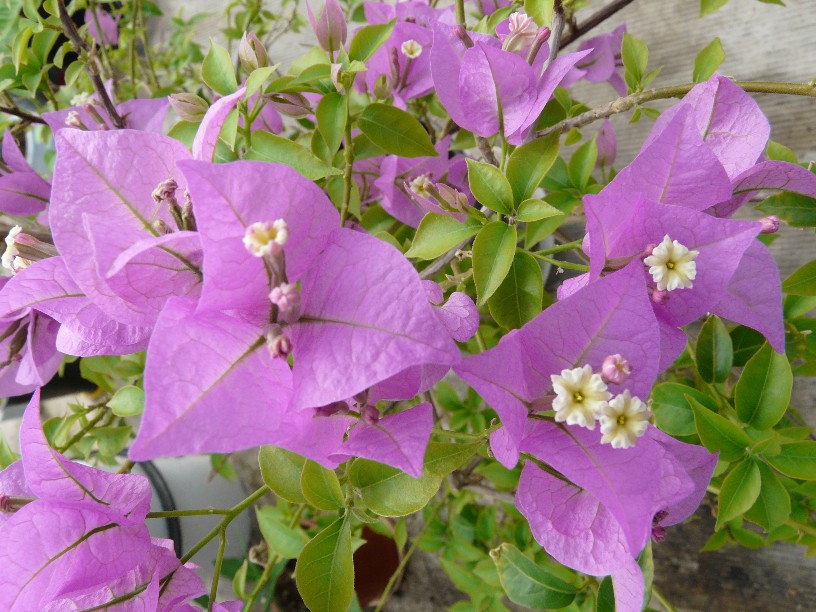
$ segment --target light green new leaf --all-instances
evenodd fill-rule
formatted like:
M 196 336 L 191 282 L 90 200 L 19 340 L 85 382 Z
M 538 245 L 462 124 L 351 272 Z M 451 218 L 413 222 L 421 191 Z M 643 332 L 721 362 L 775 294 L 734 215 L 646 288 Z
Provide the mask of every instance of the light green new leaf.
M 246 80 L 245 84 L 246 90 L 246 97 L 248 98 L 257 92 L 260 88 L 274 73 L 278 65 L 273 65 L 255 69 Z
M 259 453 L 259 463 L 263 480 L 277 496 L 293 503 L 307 503 L 301 488 L 301 475 L 306 462 L 305 458 L 292 452 L 273 446 L 262 446 Z
M 700 0 L 700 16 L 703 17 L 715 11 L 725 5 L 729 0 Z
M 752 443 L 745 432 L 732 422 L 710 410 L 694 399 L 690 394 L 686 398 L 693 411 L 697 431 L 704 446 L 711 452 L 720 451 L 720 459 L 731 462 L 741 458 Z
M 783 291 L 789 294 L 801 296 L 816 296 L 816 261 L 811 261 L 798 269 L 789 277 L 783 282 L 782 287 Z
M 463 223 L 447 215 L 436 213 L 428 213 L 423 218 L 417 230 L 411 247 L 406 254 L 407 257 L 425 260 L 436 258 L 452 248 L 475 235 L 482 226 L 477 220 L 468 216 Z
M 648 48 L 646 43 L 628 33 L 624 33 L 622 48 L 622 59 L 625 70 L 625 79 L 630 90 L 635 90 L 639 88 L 646 74 L 648 63 Z
M 350 523 L 348 515 L 337 520 L 315 536 L 303 549 L 298 559 L 295 571 L 297 588 L 304 602 L 311 612 L 335 612 L 348 609 L 352 602 L 354 591 L 354 568 Z
M 202 63 L 201 74 L 203 81 L 214 91 L 224 96 L 237 91 L 238 85 L 233 64 L 227 49 L 221 46 L 212 39 L 210 39 L 210 48 Z
M 473 247 L 473 275 L 477 293 L 477 306 L 483 306 L 502 283 L 510 269 L 515 254 L 517 238 L 516 226 L 510 226 L 500 221 L 495 221 L 483 227 L 475 237 Z
M 527 252 L 520 251 L 515 254 L 509 271 L 505 279 L 488 301 L 489 310 L 496 322 L 506 329 L 514 329 L 519 328 L 539 314 L 542 309 L 543 291 L 543 275 L 537 260 Z
M 516 148 L 510 156 L 506 170 L 506 174 L 513 190 L 516 205 L 531 197 L 557 158 L 559 150 L 559 134 L 552 134 L 534 140 Z
M 520 222 L 528 223 L 539 221 L 547 218 L 559 216 L 564 216 L 563 212 L 544 201 L 539 199 L 526 199 L 519 205 L 516 219 Z
M 718 514 L 715 529 L 720 529 L 724 523 L 740 516 L 753 506 L 759 495 L 761 488 L 761 476 L 757 464 L 751 459 L 745 459 L 736 465 L 729 473 L 723 481 L 718 500 Z
M 554 0 L 524 0 L 524 12 L 535 20 L 536 24 L 540 27 L 548 26 L 552 26 L 552 17 L 554 4 Z
M 344 96 L 336 92 L 332 92 L 323 96 L 318 105 L 315 112 L 317 121 L 318 128 L 331 155 L 333 155 L 339 148 L 342 141 L 346 123 L 346 115 L 345 100 Z
M 725 381 L 730 373 L 733 362 L 733 350 L 732 341 L 727 329 L 718 316 L 714 315 L 707 319 L 702 328 L 698 337 L 695 356 L 698 371 L 703 379 L 709 383 Z
M 399 156 L 408 158 L 429 156 L 434 157 L 438 155 L 428 134 L 421 124 L 410 114 L 396 107 L 379 103 L 369 104 L 358 118 L 357 125 L 370 140 L 385 151 Z
M 327 164 L 321 160 L 305 147 L 286 138 L 262 131 L 253 132 L 252 146 L 247 154 L 245 159 L 282 163 L 291 167 L 310 180 L 317 180 L 327 176 L 340 175 L 342 171 Z
M 258 524 L 270 551 L 286 559 L 292 559 L 298 557 L 309 538 L 300 528 L 290 527 L 280 519 L 280 514 L 274 506 L 266 506 L 256 511 Z
M 306 460 L 301 476 L 301 488 L 306 499 L 310 504 L 320 509 L 329 511 L 341 509 L 344 505 L 344 498 L 336 472 L 323 467 L 311 460 Z
M 566 607 L 572 603 L 577 592 L 577 588 L 563 581 L 548 571 L 546 567 L 540 566 L 526 556 L 512 544 L 504 543 L 499 547 L 490 551 L 490 555 L 497 569 L 502 586 L 509 599 L 519 605 L 534 609 L 556 609 Z
M 476 200 L 493 211 L 507 215 L 512 214 L 514 202 L 513 192 L 510 184 L 502 172 L 493 165 L 467 159 L 468 177 L 469 186 Z
M 793 376 L 786 355 L 777 354 L 767 342 L 747 363 L 735 387 L 735 405 L 739 419 L 755 428 L 762 430 L 771 428 L 782 418 L 788 406 L 792 390 Z
M 698 83 L 708 80 L 722 63 L 726 57 L 719 37 L 716 37 L 703 49 L 695 57 L 693 73 L 693 82 Z
M 135 416 L 143 413 L 145 396 L 142 388 L 129 385 L 120 388 L 108 402 L 108 406 L 115 415 L 123 417 Z
M 381 46 L 390 37 L 395 25 L 396 19 L 387 23 L 381 24 L 364 26 L 356 33 L 349 46 L 349 59 L 364 62 L 368 60 Z

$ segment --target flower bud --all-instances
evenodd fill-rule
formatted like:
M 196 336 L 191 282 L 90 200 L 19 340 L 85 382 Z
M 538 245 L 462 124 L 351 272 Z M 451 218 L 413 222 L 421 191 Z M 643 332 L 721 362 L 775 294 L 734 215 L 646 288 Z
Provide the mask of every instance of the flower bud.
M 282 283 L 271 290 L 269 294 L 269 300 L 279 308 L 279 319 L 287 323 L 291 323 L 295 321 L 299 318 L 301 309 L 301 300 L 299 288 L 294 284 Z
M 536 37 L 538 29 L 533 19 L 523 12 L 518 11 L 511 14 L 508 20 L 509 33 L 504 40 L 501 48 L 506 51 L 513 52 L 520 51 L 533 43 Z
M 268 56 L 265 48 L 261 42 L 253 32 L 247 33 L 245 32 L 239 45 L 238 54 L 240 62 L 244 70 L 249 73 L 259 68 L 267 67 L 269 64 Z
M 526 60 L 529 65 L 533 65 L 538 54 L 541 49 L 550 37 L 551 33 L 550 29 L 546 27 L 542 27 L 538 31 L 533 41 L 527 54 Z
M 160 235 L 167 235 L 173 233 L 173 229 L 165 222 L 161 219 L 156 219 L 152 225 L 155 231 Z
M 630 363 L 621 354 L 614 354 L 606 357 L 603 362 L 601 368 L 601 375 L 603 380 L 608 384 L 622 384 L 628 378 L 632 371 Z
M 294 118 L 301 118 L 309 115 L 314 112 L 308 100 L 301 93 L 278 93 L 267 96 L 268 103 L 276 110 L 281 113 Z
M 266 333 L 266 341 L 267 347 L 272 358 L 286 358 L 292 351 L 293 347 L 290 339 L 284 334 L 281 326 L 276 324 L 271 324 Z
M 330 67 L 330 74 L 331 80 L 333 84 L 339 93 L 342 94 L 345 92 L 345 86 L 343 82 L 342 76 L 342 67 L 343 67 L 341 63 L 332 63 Z
M 322 49 L 330 53 L 334 53 L 345 43 L 347 35 L 347 26 L 345 17 L 341 8 L 336 0 L 327 0 L 324 6 L 316 19 L 307 1 L 307 7 L 308 17 L 314 32 Z
M 392 87 L 385 74 L 381 74 L 376 78 L 373 90 L 374 95 L 377 99 L 384 100 L 388 99 L 391 95 L 392 91 Z
M 205 115 L 209 107 L 208 103 L 204 99 L 197 95 L 192 93 L 178 93 L 170 95 L 168 99 L 171 106 L 179 117 L 184 121 L 193 122 L 200 122 Z
M 653 288 L 649 290 L 651 300 L 656 304 L 663 304 L 667 302 L 670 298 L 669 292 L 666 290 L 660 290 Z
M 379 420 L 380 416 L 379 412 L 375 406 L 367 405 L 362 408 L 361 413 L 361 417 L 364 422 L 369 425 L 376 425 Z
M 65 125 L 69 127 L 85 130 L 89 129 L 84 125 L 78 112 L 74 110 L 68 111 L 68 113 L 64 121 Z
M 474 43 L 464 26 L 458 25 L 454 27 L 454 34 L 463 44 L 466 48 L 470 48 L 474 47 Z
M 470 203 L 467 196 L 458 190 L 443 183 L 438 183 L 436 187 L 438 191 L 437 199 L 442 208 L 451 212 L 464 212 Z
M 778 230 L 780 225 L 780 221 L 778 217 L 772 215 L 763 218 L 759 220 L 762 225 L 760 232 L 762 234 L 769 234 L 776 233 Z
M 349 405 L 345 402 L 337 401 L 325 406 L 319 407 L 315 409 L 315 416 L 323 416 L 344 415 L 349 413 Z
M 21 233 L 22 227 L 18 225 L 11 229 L 5 239 L 6 247 L 4 254 L 2 256 L 2 266 L 16 274 L 20 270 L 26 268 L 33 262 L 21 257 L 15 242 L 16 237 Z
M 157 187 L 153 191 L 151 195 L 153 200 L 158 204 L 166 200 L 175 199 L 175 193 L 178 188 L 178 183 L 172 177 L 159 183 Z
M 596 142 L 598 154 L 596 160 L 596 167 L 600 167 L 609 168 L 615 161 L 617 150 L 616 133 L 609 119 L 606 119 L 601 126 L 598 131 Z

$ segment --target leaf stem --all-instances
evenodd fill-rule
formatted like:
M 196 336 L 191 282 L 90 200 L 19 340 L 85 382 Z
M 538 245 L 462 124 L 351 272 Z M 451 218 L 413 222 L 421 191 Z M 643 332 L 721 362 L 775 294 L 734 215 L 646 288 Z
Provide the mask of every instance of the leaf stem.
M 202 509 L 176 510 L 168 511 L 160 511 L 150 512 L 146 515 L 148 519 L 154 519 L 178 517 L 195 516 L 222 515 L 228 515 L 231 513 L 231 509 L 212 508 L 204 508 Z
M 215 562 L 213 579 L 211 585 L 210 595 L 207 608 L 208 612 L 212 612 L 213 606 L 216 600 L 219 581 L 227 542 L 226 535 L 226 526 L 221 528 L 219 536 L 220 538 L 219 547 Z
M 351 120 L 350 103 L 351 93 L 347 90 L 345 100 L 346 118 L 344 132 L 344 173 L 343 177 L 344 185 L 343 198 L 340 213 L 340 221 L 341 227 L 344 227 L 348 214 L 351 197 L 352 189 L 354 153 L 353 153 Z
M 60 453 L 64 453 L 83 438 L 89 431 L 93 430 L 98 423 L 107 415 L 107 411 L 103 411 L 89 421 L 87 425 L 82 428 L 63 445 L 55 449 Z
M 536 258 L 563 269 L 568 269 L 586 272 L 590 271 L 588 265 L 580 264 L 558 260 L 548 257 L 540 252 L 530 252 L 531 255 Z
M 548 255 L 570 250 L 576 249 L 581 247 L 583 239 L 579 239 L 574 241 L 558 245 L 537 251 L 535 252 L 541 255 Z
M 463 27 L 466 27 L 466 17 L 464 5 L 464 0 L 455 0 L 455 15 L 457 24 Z
M 652 592 L 664 608 L 666 608 L 667 612 L 677 612 L 676 608 L 658 591 L 659 590 L 652 585 Z

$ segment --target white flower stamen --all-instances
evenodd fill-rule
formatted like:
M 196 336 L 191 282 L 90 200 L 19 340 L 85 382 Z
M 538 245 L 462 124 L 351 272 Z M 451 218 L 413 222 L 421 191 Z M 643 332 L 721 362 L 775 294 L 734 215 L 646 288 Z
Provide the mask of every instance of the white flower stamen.
M 659 291 L 671 291 L 684 288 L 692 288 L 696 273 L 696 264 L 694 260 L 700 253 L 695 250 L 690 250 L 682 244 L 666 235 L 661 243 L 652 250 L 652 254 L 644 259 L 644 263 L 650 267 L 649 271 Z
M 242 240 L 247 250 L 255 257 L 276 256 L 280 253 L 288 238 L 288 227 L 286 223 L 283 219 L 278 219 L 273 222 L 256 222 L 247 227 L 245 234 Z
M 423 48 L 416 40 L 410 39 L 402 43 L 401 47 L 401 51 L 403 55 L 410 59 L 416 59 L 423 53 Z
M 554 418 L 558 422 L 565 422 L 569 425 L 576 425 L 590 429 L 594 429 L 596 418 L 611 396 L 600 375 L 594 373 L 589 365 L 577 368 L 563 370 L 560 376 L 556 375 L 551 376 L 554 391 L 556 395 L 552 405 L 556 413 Z
M 626 389 L 622 394 L 618 395 L 607 403 L 603 408 L 599 417 L 601 433 L 603 434 L 601 442 L 610 444 L 614 449 L 626 449 L 634 446 L 637 438 L 643 436 L 648 426 L 649 411 L 647 405 L 637 397 L 632 395 Z

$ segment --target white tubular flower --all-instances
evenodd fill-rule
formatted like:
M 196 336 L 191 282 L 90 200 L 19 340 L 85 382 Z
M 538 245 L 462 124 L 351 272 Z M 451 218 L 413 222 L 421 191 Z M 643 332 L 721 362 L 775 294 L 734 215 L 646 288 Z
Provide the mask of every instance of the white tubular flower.
M 256 222 L 247 227 L 245 234 L 242 240 L 247 250 L 255 257 L 275 256 L 280 253 L 288 238 L 288 227 L 286 223 L 283 219 L 278 219 L 273 222 Z
M 5 239 L 6 247 L 5 251 L 2 256 L 2 266 L 16 274 L 18 271 L 27 267 L 33 263 L 29 260 L 21 257 L 15 243 L 16 236 L 21 233 L 22 227 L 16 224 L 9 232 Z
M 695 250 L 690 250 L 682 244 L 666 235 L 661 243 L 652 250 L 652 254 L 644 259 L 644 263 L 650 266 L 649 271 L 657 285 L 658 290 L 664 290 L 671 291 L 684 288 L 692 288 L 696 273 L 696 264 L 694 260 L 700 253 Z
M 431 189 L 433 185 L 429 178 L 424 174 L 423 174 L 416 177 L 410 181 L 409 186 L 410 190 L 417 195 L 424 197 L 431 197 Z
M 506 51 L 514 52 L 519 51 L 532 44 L 535 39 L 538 32 L 538 28 L 533 19 L 523 12 L 518 11 L 510 15 L 508 25 L 509 33 L 503 42 L 502 48 Z
M 626 449 L 634 446 L 637 438 L 643 436 L 648 426 L 649 411 L 647 405 L 637 397 L 631 395 L 629 391 L 625 391 L 608 402 L 599 415 L 601 433 L 603 434 L 601 442 L 610 444 L 615 449 Z
M 600 375 L 593 373 L 589 364 L 578 368 L 562 370 L 561 375 L 551 375 L 553 389 L 556 395 L 552 405 L 556 413 L 554 418 L 558 422 L 565 422 L 569 425 L 576 425 L 590 429 L 594 429 L 596 418 L 611 396 Z
M 423 48 L 416 40 L 410 39 L 402 43 L 401 47 L 401 51 L 403 55 L 410 59 L 416 59 L 423 53 Z

